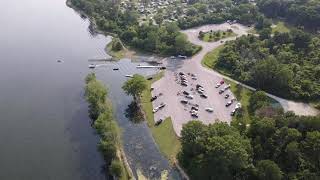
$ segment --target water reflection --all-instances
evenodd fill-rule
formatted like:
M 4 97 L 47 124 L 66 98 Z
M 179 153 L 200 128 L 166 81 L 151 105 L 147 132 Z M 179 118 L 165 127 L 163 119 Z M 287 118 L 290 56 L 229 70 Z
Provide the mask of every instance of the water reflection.
M 128 106 L 126 110 L 125 111 L 125 117 L 129 119 L 131 122 L 135 123 L 139 123 L 144 121 L 144 116 L 140 109 L 138 105 L 135 101 L 132 101 Z

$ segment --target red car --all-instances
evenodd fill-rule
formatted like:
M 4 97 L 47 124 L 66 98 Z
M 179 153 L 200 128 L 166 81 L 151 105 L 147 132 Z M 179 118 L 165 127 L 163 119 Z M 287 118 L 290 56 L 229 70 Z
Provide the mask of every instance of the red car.
M 225 83 L 224 82 L 222 79 L 220 82 L 221 85 Z

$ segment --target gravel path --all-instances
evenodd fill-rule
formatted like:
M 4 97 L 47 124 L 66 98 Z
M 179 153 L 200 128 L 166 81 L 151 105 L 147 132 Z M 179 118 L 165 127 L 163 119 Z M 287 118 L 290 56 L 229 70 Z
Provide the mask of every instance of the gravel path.
M 220 96 L 218 92 L 220 88 L 215 88 L 216 83 L 220 82 L 224 78 L 240 84 L 250 89 L 256 90 L 253 88 L 238 82 L 215 71 L 204 67 L 201 64 L 202 59 L 206 54 L 225 42 L 229 40 L 234 40 L 236 37 L 227 38 L 217 42 L 204 42 L 198 39 L 198 35 L 199 31 L 222 30 L 232 29 L 237 35 L 237 37 L 247 34 L 248 27 L 237 24 L 230 25 L 227 23 L 215 25 L 207 25 L 182 31 L 187 35 L 190 42 L 202 46 L 203 48 L 199 53 L 192 57 L 187 59 L 169 59 L 165 62 L 164 62 L 167 68 L 163 78 L 153 84 L 154 91 L 152 93 L 153 96 L 163 93 L 158 99 L 153 102 L 153 106 L 156 107 L 162 102 L 166 104 L 164 108 L 155 113 L 155 121 L 168 117 L 172 117 L 173 126 L 176 133 L 179 137 L 182 125 L 193 119 L 194 119 L 189 112 L 193 103 L 199 105 L 198 119 L 205 124 L 213 123 L 218 120 L 225 122 L 230 123 L 232 118 L 230 114 L 235 107 L 236 102 L 229 107 L 225 107 L 225 104 L 233 97 L 232 93 L 228 90 Z M 319 114 L 317 110 L 307 104 L 290 101 L 268 94 L 266 95 L 278 101 L 283 107 L 285 111 L 292 111 L 299 115 L 314 115 Z M 177 82 L 181 78 L 176 74 L 180 72 L 196 74 L 197 80 L 192 80 L 191 76 L 187 75 L 188 85 L 187 87 L 182 86 Z M 190 92 L 194 98 L 185 106 L 179 102 L 183 99 L 188 100 L 180 93 L 184 90 Z M 208 97 L 207 99 L 201 98 L 195 90 L 194 90 L 197 83 L 204 87 L 205 93 Z M 214 113 L 209 113 L 204 110 L 209 107 L 214 109 Z M 231 96 L 227 99 L 223 98 L 225 94 L 229 94 Z

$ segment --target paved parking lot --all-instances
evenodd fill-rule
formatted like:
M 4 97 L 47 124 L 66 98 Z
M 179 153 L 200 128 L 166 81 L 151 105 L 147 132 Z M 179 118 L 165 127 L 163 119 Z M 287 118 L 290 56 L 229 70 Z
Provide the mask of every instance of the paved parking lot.
M 191 58 L 185 59 L 168 59 L 166 62 L 167 69 L 163 78 L 156 82 L 151 86 L 155 89 L 151 92 L 153 96 L 161 94 L 153 103 L 154 108 L 159 106 L 162 102 L 166 104 L 164 108 L 155 113 L 155 121 L 168 117 L 172 117 L 173 126 L 176 133 L 179 137 L 183 125 L 189 121 L 195 119 L 197 119 L 205 124 L 213 123 L 219 120 L 220 121 L 230 123 L 232 119 L 231 112 L 234 109 L 237 102 L 234 102 L 231 106 L 227 107 L 224 105 L 234 97 L 229 89 L 221 95 L 219 94 L 219 90 L 225 86 L 225 84 L 219 88 L 215 88 L 216 84 L 222 80 L 221 76 L 213 71 L 212 71 L 201 66 L 201 61 L 206 53 L 221 45 L 221 41 L 209 43 L 199 53 Z M 197 41 L 197 35 L 200 30 L 215 29 L 225 30 L 231 28 L 238 34 L 242 34 L 245 32 L 243 27 L 234 25 L 233 27 L 227 24 L 220 25 L 216 25 L 204 26 L 196 29 L 192 29 L 184 32 L 192 42 Z M 188 86 L 186 87 L 178 83 L 179 77 L 177 77 L 178 72 L 183 72 L 187 75 Z M 199 104 L 198 118 L 192 117 L 189 111 L 191 110 L 192 104 Z M 205 91 L 205 94 L 209 97 L 206 99 L 200 97 L 199 93 L 195 91 L 197 83 L 201 85 Z M 187 91 L 191 93 L 194 98 L 190 100 L 186 98 L 182 95 L 182 91 Z M 197 80 L 193 80 L 187 73 L 196 74 Z M 180 102 L 183 99 L 188 100 L 189 104 L 185 105 Z M 213 108 L 213 112 L 211 113 L 204 110 L 207 108 Z M 230 94 L 230 98 L 226 99 L 224 98 L 225 94 Z M 227 38 L 231 40 L 233 38 Z

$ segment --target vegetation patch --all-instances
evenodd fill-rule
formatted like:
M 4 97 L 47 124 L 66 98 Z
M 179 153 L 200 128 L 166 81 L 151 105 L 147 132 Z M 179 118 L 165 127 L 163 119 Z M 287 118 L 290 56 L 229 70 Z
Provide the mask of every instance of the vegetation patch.
M 262 180 L 301 179 L 319 179 L 320 175 L 319 168 L 320 146 L 320 117 L 314 117 L 296 116 L 292 113 L 284 113 L 280 112 L 271 116 L 260 116 L 258 115 L 253 118 L 252 123 L 241 132 L 239 132 L 238 128 L 224 123 L 217 123 L 209 125 L 205 125 L 199 121 L 191 121 L 184 125 L 181 134 L 181 141 L 182 147 L 178 157 L 180 163 L 187 171 L 191 179 L 215 179 L 219 180 L 228 179 L 253 179 Z
M 107 90 L 105 86 L 101 82 L 97 80 L 95 74 L 91 73 L 86 77 L 85 96 L 86 99 L 89 104 L 89 115 L 93 122 L 93 126 L 96 130 L 96 131 L 100 136 L 100 141 L 98 147 L 102 154 L 106 162 L 106 166 L 109 170 L 110 174 L 122 180 L 126 180 L 132 178 L 128 170 L 123 158 L 121 154 L 122 149 L 121 151 L 120 131 L 115 119 L 114 118 L 111 103 L 107 99 Z
M 107 45 L 106 49 L 108 54 L 112 56 L 114 59 L 119 60 L 125 57 L 126 51 L 126 50 L 123 46 L 121 42 L 118 38 L 112 38 L 112 41 Z
M 283 33 L 290 32 L 290 30 L 285 24 L 283 21 L 277 21 L 277 22 L 272 28 L 272 34 L 274 34 L 276 32 Z
M 155 127 L 154 115 L 152 111 L 153 109 L 152 103 L 150 100 L 152 96 L 150 91 L 152 83 L 158 80 L 162 77 L 164 72 L 163 71 L 159 73 L 153 78 L 153 79 L 147 82 L 147 87 L 143 92 L 141 95 L 141 103 L 143 110 L 145 113 L 146 118 L 148 125 L 151 130 L 153 136 L 161 152 L 169 159 L 171 163 L 173 163 L 179 150 L 180 150 L 180 142 L 173 128 L 171 118 L 166 118 L 160 125 L 156 126 Z
M 306 101 L 320 100 L 320 73 L 319 58 L 320 41 L 318 37 L 314 37 L 300 30 L 293 30 L 288 33 L 280 33 L 276 32 L 272 38 L 269 34 L 261 33 L 266 30 L 262 30 L 259 38 L 251 35 L 241 37 L 234 41 L 227 42 L 219 54 L 218 59 L 215 65 L 215 69 L 224 72 L 228 72 L 229 76 L 239 81 L 279 96 L 290 99 L 298 99 Z
M 217 62 L 218 57 L 221 50 L 223 49 L 224 45 L 221 45 L 219 46 L 210 52 L 206 54 L 204 58 L 201 62 L 201 63 L 203 66 L 211 69 L 214 68 Z
M 237 36 L 236 35 L 232 30 L 233 29 L 229 29 L 226 31 L 219 31 L 221 30 L 215 31 L 211 31 L 213 30 L 206 32 L 204 32 L 200 31 L 198 37 L 201 40 L 207 42 L 215 42 L 225 38 Z

